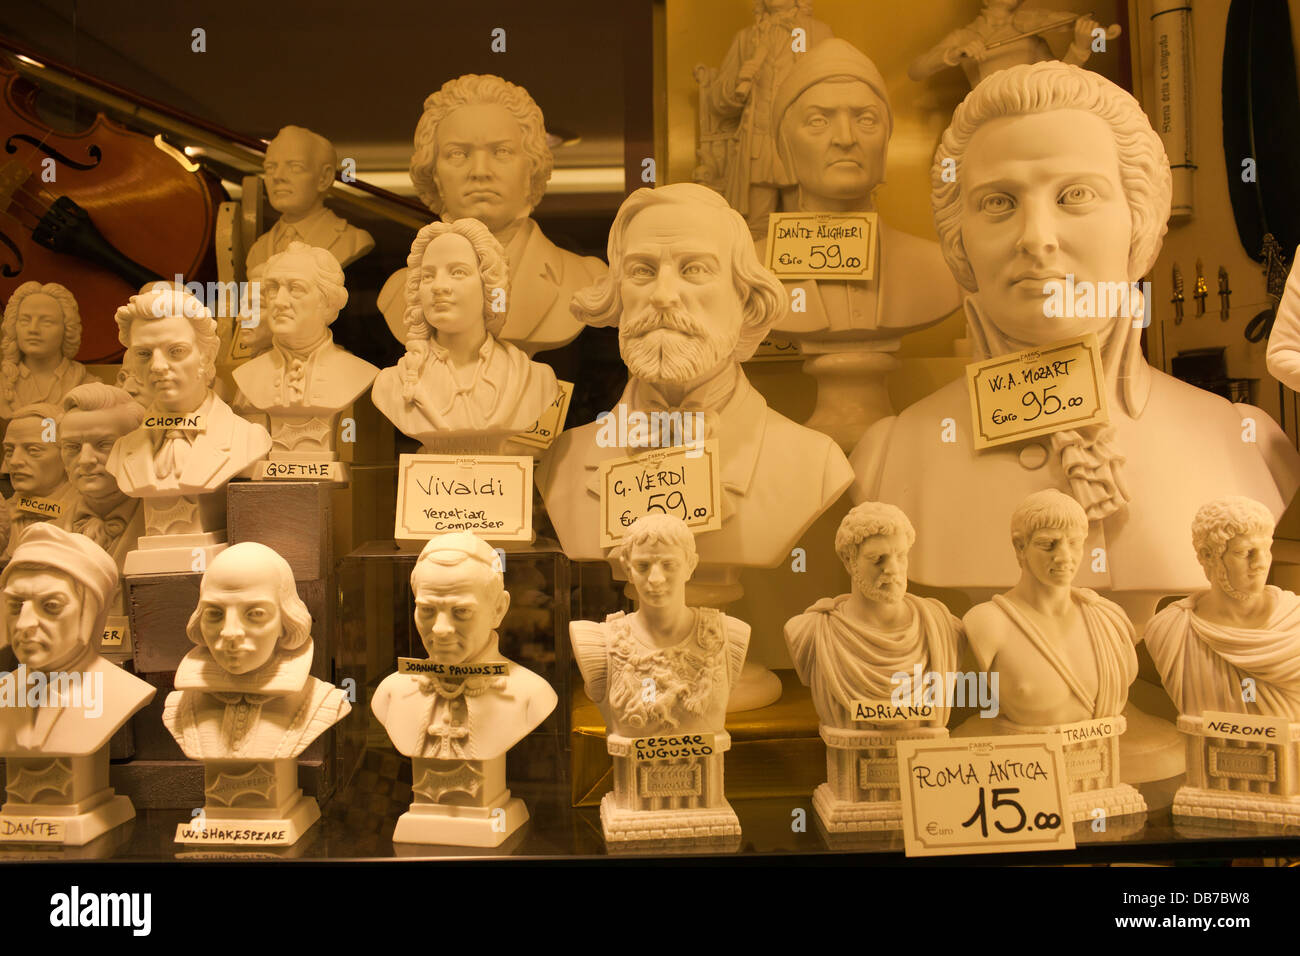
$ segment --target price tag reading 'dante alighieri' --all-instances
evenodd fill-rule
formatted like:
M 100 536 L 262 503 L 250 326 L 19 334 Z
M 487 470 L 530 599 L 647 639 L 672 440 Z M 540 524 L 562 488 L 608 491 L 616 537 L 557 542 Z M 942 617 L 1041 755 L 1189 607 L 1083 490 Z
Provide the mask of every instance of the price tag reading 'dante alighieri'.
M 967 382 L 971 405 L 974 448 L 982 449 L 1072 428 L 1109 423 L 1101 357 L 1096 335 L 1091 333 L 1052 344 L 996 357 L 966 366 Z
M 653 450 L 631 457 L 604 460 L 600 465 L 599 480 L 601 507 L 600 545 L 603 549 L 616 546 L 637 518 L 650 513 L 666 513 L 681 517 L 695 534 L 721 528 L 721 493 L 719 447 L 716 438 L 686 445 Z
M 1043 734 L 939 740 L 901 740 L 897 742 L 905 851 L 907 856 L 924 856 L 1075 848 L 1074 833 L 1069 809 L 1067 780 L 1060 735 Z
M 542 449 L 548 449 L 563 428 L 574 387 L 572 383 L 559 381 L 560 390 L 553 402 L 545 409 L 537 421 L 526 431 L 512 437 L 514 441 Z
M 438 534 L 467 531 L 489 540 L 528 541 L 532 539 L 532 484 L 533 460 L 531 456 L 455 456 L 402 454 L 400 458 L 398 490 L 394 538 L 400 541 L 427 540 Z
M 873 278 L 877 240 L 877 213 L 834 214 L 833 213 L 772 213 L 769 218 L 766 266 L 781 279 L 812 279 L 865 280 Z

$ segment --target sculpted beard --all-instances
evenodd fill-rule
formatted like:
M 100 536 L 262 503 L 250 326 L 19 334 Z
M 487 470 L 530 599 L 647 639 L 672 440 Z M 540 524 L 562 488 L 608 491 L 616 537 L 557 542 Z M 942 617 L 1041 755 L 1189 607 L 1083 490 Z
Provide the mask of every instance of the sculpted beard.
M 1225 564 L 1221 560 L 1216 563 L 1214 575 L 1216 584 L 1228 597 L 1240 603 L 1244 603 L 1258 596 L 1263 590 L 1262 585 L 1259 590 L 1246 591 L 1235 588 L 1230 582 Z
M 892 575 L 883 575 L 877 578 L 874 584 L 868 582 L 865 576 L 855 571 L 851 576 L 854 590 L 861 594 L 870 601 L 881 603 L 894 604 L 901 601 L 905 592 L 905 579 Z
M 635 318 L 625 316 L 619 328 L 620 352 L 631 374 L 646 381 L 679 384 L 696 379 L 722 364 L 738 343 L 716 333 L 683 310 L 646 311 Z

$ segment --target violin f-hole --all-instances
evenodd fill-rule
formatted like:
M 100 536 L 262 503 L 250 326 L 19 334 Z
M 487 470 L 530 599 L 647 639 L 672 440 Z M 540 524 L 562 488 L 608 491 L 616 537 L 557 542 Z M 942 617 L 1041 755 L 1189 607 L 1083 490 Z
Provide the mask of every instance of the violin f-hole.
M 75 161 L 43 142 L 28 134 L 14 134 L 9 137 L 5 144 L 6 153 L 12 154 L 16 153 L 18 148 L 16 141 L 27 143 L 59 162 L 67 165 L 74 169 L 85 171 L 95 169 L 99 164 L 102 158 L 102 153 L 99 146 L 92 144 L 87 149 L 87 155 L 94 161 L 90 163 L 82 163 Z

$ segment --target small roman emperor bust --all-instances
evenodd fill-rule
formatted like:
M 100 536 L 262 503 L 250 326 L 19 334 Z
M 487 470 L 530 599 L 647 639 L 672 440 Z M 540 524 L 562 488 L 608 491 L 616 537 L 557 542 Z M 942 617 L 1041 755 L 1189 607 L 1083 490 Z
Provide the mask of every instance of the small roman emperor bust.
M 613 555 L 637 594 L 637 611 L 612 613 L 603 622 L 573 621 L 569 633 L 587 695 L 597 704 L 606 721 L 608 750 L 614 758 L 615 791 L 602 800 L 601 815 L 606 841 L 691 838 L 706 833 L 739 834 L 739 823 L 724 797 L 722 786 L 722 754 L 731 744 L 724 724 L 728 697 L 741 671 L 749 642 L 750 626 L 713 608 L 693 608 L 686 605 L 686 586 L 699 561 L 692 532 L 681 518 L 666 514 L 650 514 L 635 520 Z M 695 783 L 689 795 L 674 789 L 675 773 L 643 762 L 637 751 L 650 747 L 651 738 L 671 738 L 666 747 L 680 755 Z M 682 800 L 665 801 L 670 792 Z
M 73 507 L 77 491 L 68 480 L 57 437 L 63 412 L 58 406 L 46 403 L 24 405 L 15 410 L 4 432 L 2 470 L 9 475 L 14 494 L 8 501 L 12 525 L 8 550 L 0 558 L 11 554 L 23 532 L 30 526 L 43 522 L 65 520 Z
M 7 799 L 0 813 L 0 839 L 22 839 L 39 818 L 46 821 L 45 839 L 78 846 L 135 816 L 130 800 L 109 787 L 108 743 L 114 733 L 153 698 L 155 688 L 102 657 L 98 651 L 104 624 L 119 582 L 116 564 L 105 551 L 88 538 L 45 522 L 30 528 L 23 535 L 0 578 L 0 597 L 3 601 L 3 640 L 15 653 L 19 668 L 0 676 L 0 757 L 6 757 Z
M 269 323 L 273 348 L 234 369 L 234 381 L 252 406 L 268 415 L 272 444 L 270 461 L 287 463 L 332 461 L 335 456 L 335 431 L 339 414 L 370 386 L 379 369 L 336 345 L 329 329 L 348 300 L 342 268 L 328 250 L 293 241 L 287 250 L 268 258 L 262 273 L 259 300 L 261 319 Z
M 425 546 L 411 575 L 416 625 L 428 660 L 401 660 L 399 671 L 384 678 L 372 698 L 371 709 L 400 753 L 413 758 L 414 803 L 398 821 L 395 842 L 496 846 L 528 818 L 526 807 L 505 788 L 505 753 L 542 722 L 555 708 L 558 696 L 545 679 L 500 655 L 497 632 L 510 603 L 497 553 L 482 538 L 463 532 L 435 536 Z M 505 826 L 495 825 L 494 810 L 503 810 Z
M 260 275 L 260 269 L 271 256 L 288 250 L 294 241 L 325 250 L 344 267 L 373 250 L 374 241 L 368 232 L 352 225 L 325 207 L 324 200 L 334 182 L 338 161 L 335 148 L 326 138 L 305 128 L 291 125 L 281 129 L 268 145 L 263 165 L 263 177 L 269 202 L 280 215 L 276 224 L 253 243 L 246 257 L 246 267 L 251 278 Z
M 81 343 L 81 320 L 77 303 L 71 292 L 61 284 L 30 281 L 19 286 L 7 301 L 0 329 L 0 421 L 9 419 L 17 408 L 34 403 L 59 404 L 68 390 L 88 380 L 89 374 L 83 365 L 74 360 Z
M 1182 715 L 1199 716 L 1206 711 L 1269 715 L 1300 722 L 1300 597 L 1267 582 L 1275 523 L 1271 511 L 1263 504 L 1238 495 L 1211 501 L 1199 509 L 1192 525 L 1192 544 L 1211 587 L 1166 606 L 1149 623 L 1143 635 L 1166 690 Z
M 523 351 L 498 338 L 508 311 L 510 278 L 502 247 L 483 223 L 470 218 L 449 222 L 433 222 L 419 231 L 411 249 L 406 280 L 406 353 L 397 365 L 379 372 L 372 390 L 373 403 L 400 431 L 422 442 L 426 451 L 497 453 L 511 435 L 527 430 L 555 398 L 560 388 L 550 367 L 531 361 Z

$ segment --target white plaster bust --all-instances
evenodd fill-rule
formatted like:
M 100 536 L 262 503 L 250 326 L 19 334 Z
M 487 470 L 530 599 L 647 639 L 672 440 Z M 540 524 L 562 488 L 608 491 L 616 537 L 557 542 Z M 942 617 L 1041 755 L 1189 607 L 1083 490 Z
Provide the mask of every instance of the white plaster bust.
M 1143 636 L 1169 695 L 1182 714 L 1199 717 L 1204 711 L 1261 714 L 1300 720 L 1300 597 L 1267 583 L 1275 521 L 1271 512 L 1260 503 L 1240 496 L 1218 499 L 1201 507 L 1192 525 L 1193 546 L 1211 586 L 1164 608 L 1150 621 Z
M 727 700 L 743 666 L 750 635 L 750 626 L 713 608 L 693 608 L 686 605 L 686 586 L 699 561 L 692 533 L 681 518 L 665 514 L 649 514 L 634 522 L 614 555 L 637 594 L 637 611 L 611 613 L 604 622 L 572 621 L 569 634 L 587 695 L 599 706 L 610 734 L 631 737 L 686 733 L 723 733 Z
M 12 293 L 5 306 L 3 320 L 0 324 L 0 420 L 7 420 L 21 406 L 36 403 L 60 403 L 65 393 L 90 377 L 85 367 L 74 360 L 81 342 L 81 321 L 77 303 L 71 292 L 61 284 L 30 281 L 22 284 Z
M 978 452 L 972 446 L 970 405 L 964 376 L 868 429 L 853 452 L 856 500 L 885 500 L 902 507 L 916 522 L 919 537 L 912 555 L 912 580 L 928 585 L 974 589 L 1006 588 L 1020 576 L 1011 557 L 978 546 L 1000 535 L 999 520 L 1031 492 L 1047 488 L 1067 491 L 1086 508 L 1089 526 L 1079 584 L 1143 599 L 1151 611 L 1159 595 L 1191 591 L 1203 580 L 1194 558 L 1168 545 L 1182 535 L 1200 503 L 1228 492 L 1247 494 L 1280 515 L 1300 484 L 1300 458 L 1279 427 L 1261 409 L 1224 400 L 1153 369 L 1141 354 L 1141 303 L 1108 294 L 1106 306 L 1078 316 L 1054 316 L 1047 305 L 1052 290 L 1071 276 L 1076 288 L 1127 288 L 1150 270 L 1159 251 L 1170 208 L 1171 176 L 1163 146 L 1137 101 L 1110 81 L 1077 67 L 1053 62 L 1003 69 L 979 84 L 958 107 L 936 153 L 931 192 L 937 232 L 954 276 L 969 293 L 965 304 L 974 359 L 983 359 L 1093 331 L 1100 341 L 1110 425 L 1071 429 Z M 960 172 L 953 182 L 942 174 L 949 159 Z M 953 426 L 952 443 L 937 436 L 949 419 Z M 951 528 L 962 527 L 964 544 L 953 545 Z
M 1043 34 L 1024 36 L 1063 20 L 1070 12 L 1039 9 L 1020 10 L 1024 0 L 984 0 L 981 12 L 971 23 L 948 34 L 934 47 L 914 60 L 908 69 L 909 78 L 918 81 L 945 69 L 961 65 L 972 87 L 996 71 L 1019 64 L 1029 64 L 1055 59 Z M 1067 64 L 1081 65 L 1088 60 L 1092 52 L 1093 32 L 1101 25 L 1089 15 L 1081 15 L 1073 22 L 1071 43 L 1062 59 Z M 1113 24 L 1105 30 L 1107 40 L 1115 39 L 1120 33 L 1119 24 Z
M 270 436 L 263 427 L 238 417 L 212 389 L 219 343 L 211 312 L 188 292 L 160 284 L 133 298 L 115 314 L 121 342 L 125 346 L 124 367 L 144 387 L 141 397 L 146 408 L 146 423 L 159 416 L 200 415 L 202 426 L 168 429 L 141 427 L 118 439 L 105 467 L 116 479 L 120 489 L 133 497 L 150 498 L 188 496 L 213 492 L 270 450 Z
M 1011 516 L 1011 539 L 1021 575 L 1013 589 L 971 609 L 963 619 L 968 640 L 982 671 L 999 673 L 1000 713 L 1013 724 L 1042 727 L 1120 715 L 1126 702 L 1129 687 L 1137 675 L 1136 632 L 1121 607 L 1089 590 L 1070 586 L 1081 563 L 1088 522 L 1081 505 L 1060 491 L 1048 489 L 1030 494 Z
M 27 530 L 0 578 L 5 645 L 13 649 L 20 667 L 4 678 L 15 682 L 18 693 L 0 709 L 0 757 L 90 755 L 106 745 L 113 734 L 154 696 L 155 687 L 101 657 L 98 648 L 108 610 L 118 587 L 118 570 L 112 558 L 90 539 L 46 523 Z M 47 696 L 54 675 L 68 688 L 68 696 L 57 704 Z M 47 691 L 42 706 L 29 707 L 36 674 Z M 73 674 L 80 683 L 80 694 L 73 694 Z
M 268 546 L 253 542 L 240 542 L 217 554 L 200 581 L 199 602 L 187 625 L 186 634 L 195 645 L 181 661 L 163 711 L 163 722 L 187 757 L 196 760 L 254 760 L 295 758 L 317 737 L 348 714 L 351 706 L 342 690 L 309 674 L 313 657 L 310 613 L 298 594 L 288 562 Z
M 820 724 L 846 730 L 861 729 L 868 725 L 852 719 L 853 700 L 889 701 L 899 684 L 893 678 L 900 673 L 912 676 L 916 670 L 944 674 L 956 671 L 963 626 L 938 599 L 918 597 L 907 592 L 907 558 L 916 534 L 902 511 L 884 503 L 867 502 L 855 506 L 843 519 L 836 534 L 835 549 L 852 580 L 852 592 L 818 601 L 804 613 L 788 620 L 783 631 L 800 680 L 811 689 Z M 938 705 L 928 726 L 946 727 L 949 709 Z
M 551 367 L 530 361 L 525 353 L 497 337 L 508 313 L 497 310 L 503 300 L 508 302 L 510 280 L 501 247 L 486 226 L 474 218 L 434 223 L 422 228 L 411 248 L 406 279 L 406 353 L 397 365 L 379 372 L 371 392 L 375 406 L 400 430 L 433 451 L 467 439 L 499 444 L 533 424 L 558 393 L 559 387 Z
M 63 400 L 63 414 L 58 426 L 59 448 L 68 479 L 75 491 L 74 503 L 59 521 L 61 527 L 87 536 L 112 556 L 121 570 L 127 552 L 133 549 L 144 528 L 140 499 L 125 495 L 106 466 L 113 447 L 118 439 L 139 427 L 145 411 L 125 390 L 99 382 L 89 382 L 70 390 Z
M 884 181 L 888 146 L 893 127 L 893 114 L 883 76 L 872 61 L 846 40 L 833 38 L 802 54 L 776 91 L 772 124 L 780 156 L 798 184 L 791 210 L 828 213 L 875 212 L 874 190 Z M 894 342 L 902 335 L 937 323 L 960 305 L 960 292 L 946 265 L 938 243 L 906 234 L 881 221 L 874 279 L 857 281 L 786 280 L 787 291 L 804 288 L 806 312 L 786 311 L 774 327 L 815 352 L 859 341 Z
M 330 328 L 348 299 L 342 268 L 327 250 L 294 241 L 286 250 L 268 259 L 262 272 L 259 299 L 260 318 L 268 323 L 273 348 L 234 369 L 233 376 L 243 396 L 257 409 L 268 414 L 272 439 L 272 460 L 282 454 L 320 453 L 334 457 L 336 417 L 370 386 L 379 369 L 334 344 Z
M 464 532 L 435 536 L 425 545 L 411 575 L 416 627 L 430 661 L 447 665 L 506 662 L 506 674 L 447 679 L 432 675 L 393 673 L 383 680 L 372 697 L 371 710 L 387 731 L 397 750 L 405 756 L 441 760 L 490 760 L 503 755 L 544 720 L 556 707 L 558 696 L 545 679 L 500 655 L 497 631 L 510 604 L 496 552 L 481 538 Z
M 260 268 L 271 256 L 286 251 L 295 240 L 326 250 L 345 267 L 374 249 L 374 241 L 368 232 L 352 225 L 325 207 L 324 200 L 334 182 L 338 162 L 336 150 L 328 139 L 303 127 L 285 126 L 268 144 L 263 165 L 263 177 L 269 203 L 281 215 L 275 225 L 256 239 L 245 258 L 250 279 L 260 274 Z
M 468 74 L 448 81 L 427 99 L 415 133 L 410 175 L 420 200 L 446 222 L 470 217 L 484 223 L 504 248 L 510 275 L 510 294 L 505 323 L 497 336 L 530 354 L 565 345 L 577 336 L 583 326 L 569 313 L 569 301 L 575 291 L 597 280 L 606 270 L 601 260 L 564 251 L 548 240 L 530 214 L 542 198 L 553 169 L 553 157 L 547 141 L 542 112 L 526 90 L 495 75 Z M 378 305 L 396 339 L 407 341 L 406 268 L 391 275 L 379 294 Z
M 621 206 L 609 235 L 609 277 L 575 296 L 574 313 L 593 326 L 618 326 L 621 353 L 630 377 L 620 401 L 628 413 L 680 412 L 703 415 L 702 439 L 717 438 L 721 442 L 722 528 L 698 536 L 700 560 L 706 565 L 771 567 L 788 557 L 790 548 L 852 480 L 843 454 L 831 439 L 775 413 L 748 381 L 740 365 L 752 355 L 783 307 L 784 293 L 777 279 L 759 263 L 743 219 L 716 192 L 695 184 L 685 183 L 635 191 Z M 600 421 L 561 433 L 538 472 L 538 483 L 564 550 L 573 560 L 600 560 L 598 474 L 600 462 L 645 450 L 605 440 Z
M 720 156 L 702 140 L 697 151 L 702 166 L 695 180 L 718 190 L 746 219 L 756 236 L 766 232 L 769 213 L 779 210 L 783 193 L 788 193 L 796 181 L 786 156 L 779 155 L 775 145 L 776 127 L 772 105 L 783 80 L 807 54 L 794 52 L 793 32 L 796 28 L 804 30 L 804 42 L 809 52 L 834 35 L 831 27 L 813 17 L 812 0 L 753 0 L 755 23 L 737 32 L 720 67 L 714 72 L 697 66 L 697 78 L 703 71 L 711 80 L 700 87 L 700 111 L 708 116 L 707 126 L 726 138 L 726 147 Z
M 23 532 L 33 525 L 60 518 L 71 510 L 77 491 L 68 481 L 58 442 L 59 422 L 63 413 L 57 405 L 36 402 L 16 409 L 5 430 L 3 438 L 3 459 L 0 465 L 10 478 L 15 495 L 9 500 L 12 522 L 9 545 L 5 555 L 11 554 Z M 25 498 L 33 498 L 57 504 L 63 515 L 19 508 L 19 503 Z

